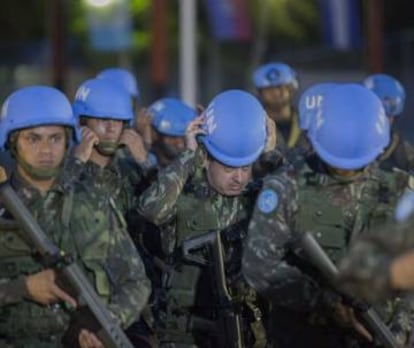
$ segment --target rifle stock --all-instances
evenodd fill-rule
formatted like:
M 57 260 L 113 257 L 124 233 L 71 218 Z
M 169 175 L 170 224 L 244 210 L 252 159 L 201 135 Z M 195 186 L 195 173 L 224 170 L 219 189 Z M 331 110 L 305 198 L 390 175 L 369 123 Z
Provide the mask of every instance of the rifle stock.
M 338 287 L 336 283 L 338 271 L 336 266 L 312 235 L 308 231 L 301 236 L 299 241 L 299 245 L 312 265 L 317 268 L 317 269 L 329 283 L 341 293 L 342 291 L 336 287 Z M 386 326 L 377 313 L 372 307 L 367 307 L 367 310 L 361 310 L 357 307 L 358 314 L 359 314 L 373 336 L 386 348 L 398 348 L 399 346 L 389 328 Z
M 86 306 L 100 326 L 100 330 L 96 333 L 106 348 L 133 348 L 133 346 L 123 331 L 113 319 L 97 295 L 94 289 L 85 275 L 76 263 L 72 262 L 60 269 L 65 282 L 69 284 L 71 295 L 76 297 L 78 305 L 81 307 Z M 39 254 L 46 259 L 61 259 L 64 255 L 60 249 L 55 245 L 51 243 L 40 226 L 9 184 L 6 182 L 1 184 L 0 189 L 0 195 L 1 201 L 9 212 L 14 216 Z

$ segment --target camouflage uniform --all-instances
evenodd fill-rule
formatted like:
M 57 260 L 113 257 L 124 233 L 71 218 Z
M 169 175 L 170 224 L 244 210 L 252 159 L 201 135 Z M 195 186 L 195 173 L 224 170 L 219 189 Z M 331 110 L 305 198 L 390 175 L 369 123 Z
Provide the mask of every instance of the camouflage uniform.
M 63 179 L 65 183 L 71 183 L 80 181 L 99 190 L 103 190 L 109 193 L 116 202 L 120 210 L 125 214 L 131 211 L 136 205 L 137 192 L 143 190 L 140 186 L 144 181 L 146 167 L 142 167 L 134 162 L 128 150 L 118 150 L 112 158 L 108 165 L 103 168 L 91 161 L 84 163 L 73 156 L 68 156 L 63 173 L 64 177 Z
M 410 171 L 414 169 L 414 148 L 407 140 L 403 139 L 397 130 L 394 127 L 391 132 L 391 138 L 390 145 L 386 148 L 384 152 L 379 158 L 381 168 L 385 170 L 391 170 L 392 168 L 396 168 L 407 171 Z
M 176 342 L 171 346 L 186 347 L 196 345 L 202 347 L 211 347 L 218 344 L 212 336 L 216 335 L 207 331 L 201 332 L 196 323 L 202 321 L 205 331 L 207 322 L 216 326 L 214 311 L 220 310 L 213 305 L 211 279 L 197 266 L 187 264 L 180 257 L 181 242 L 186 239 L 213 230 L 221 230 L 247 219 L 249 212 L 249 204 L 252 200 L 248 193 L 233 197 L 224 196 L 216 192 L 210 187 L 201 164 L 200 150 L 192 151 L 186 150 L 173 163 L 159 172 L 158 180 L 139 197 L 139 210 L 142 215 L 162 228 L 162 237 L 165 266 L 167 270 L 164 274 L 162 288 L 158 290 L 165 301 L 156 309 L 159 320 L 159 332 L 162 344 Z M 237 235 L 236 241 L 230 241 L 225 245 L 227 269 L 233 268 L 233 281 L 230 286 L 240 301 L 246 301 L 249 296 L 249 305 L 254 306 L 256 293 L 240 280 L 240 253 L 242 236 Z M 253 325 L 257 326 L 257 332 L 260 332 L 260 312 L 256 312 L 258 316 L 251 319 Z M 192 329 L 187 327 L 191 315 L 195 324 Z M 259 345 L 259 333 L 256 338 Z M 228 283 L 231 275 L 227 274 Z M 252 311 L 259 310 L 255 306 Z
M 371 302 L 374 302 L 395 295 L 391 288 L 389 268 L 392 261 L 397 257 L 407 251 L 413 250 L 414 242 L 414 235 L 412 231 L 414 216 L 409 219 L 400 223 L 391 222 L 372 232 L 363 236 L 354 244 L 346 258 L 341 262 L 340 273 L 340 284 L 351 293 L 355 294 Z
M 102 192 L 92 190 L 80 184 L 75 188 L 70 185 L 55 184 L 44 197 L 39 192 L 22 181 L 16 176 L 12 176 L 12 185 L 18 189 L 18 193 L 50 239 L 63 250 L 73 255 L 91 281 L 97 293 L 120 324 L 125 328 L 138 318 L 147 301 L 150 291 L 150 286 L 141 260 L 126 231 L 124 219 L 111 198 Z M 33 256 L 33 250 L 25 241 L 19 228 L 2 220 L 1 227 L 0 264 L 2 284 L 0 296 L 1 302 L 0 337 L 11 342 L 13 347 L 58 347 L 59 339 L 67 327 L 70 313 L 60 305 L 42 306 L 26 300 L 21 276 L 38 272 L 42 267 Z M 19 290 L 12 298 L 7 296 L 8 292 L 16 286 Z M 7 217 L 7 212 L 2 214 Z
M 309 156 L 306 160 L 289 167 L 283 173 L 266 178 L 249 227 L 248 238 L 244 251 L 243 262 L 243 272 L 248 282 L 261 293 L 272 299 L 273 309 L 271 326 L 276 346 L 285 347 L 302 347 L 311 342 L 317 347 L 347 346 L 351 335 L 335 325 L 329 316 L 340 297 L 329 290 L 318 285 L 318 276 L 310 272 L 304 273 L 306 267 L 300 259 L 290 251 L 289 245 L 293 242 L 297 233 L 310 230 L 334 262 L 338 262 L 346 253 L 349 243 L 369 226 L 375 226 L 383 222 L 390 212 L 398 194 L 407 183 L 408 177 L 402 173 L 393 176 L 380 171 L 375 167 L 368 168 L 355 177 L 347 180 L 329 175 L 324 165 L 314 156 Z M 412 312 L 402 298 L 395 298 L 392 307 L 386 304 L 381 308 L 384 321 L 388 323 L 398 338 L 405 342 L 411 326 L 410 320 Z

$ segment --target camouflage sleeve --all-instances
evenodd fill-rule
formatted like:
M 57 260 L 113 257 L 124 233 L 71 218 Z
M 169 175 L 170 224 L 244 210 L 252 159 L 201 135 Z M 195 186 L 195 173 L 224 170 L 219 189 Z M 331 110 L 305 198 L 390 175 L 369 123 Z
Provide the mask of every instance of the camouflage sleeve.
M 344 289 L 357 296 L 365 299 L 372 303 L 391 295 L 389 270 L 392 260 L 399 254 L 409 249 L 414 247 L 414 236 L 412 232 L 412 228 L 414 221 L 413 217 L 402 223 L 389 223 L 382 227 L 368 233 L 355 242 L 351 248 L 347 256 L 341 263 L 339 268 L 340 272 L 339 277 L 340 282 Z
M 134 162 L 131 158 L 119 158 L 119 165 L 121 173 L 121 181 L 120 188 L 121 186 L 120 194 L 116 197 L 117 203 L 122 209 L 123 213 L 133 213 L 137 205 L 138 199 L 137 193 L 143 179 L 143 174 L 141 169 L 139 165 Z
M 142 260 L 135 248 L 132 241 L 125 231 L 122 233 L 117 233 L 116 240 L 117 247 L 115 246 L 111 250 L 107 267 L 108 274 L 111 274 L 114 290 L 111 296 L 109 306 L 110 311 L 120 320 L 122 326 L 126 328 L 139 318 L 142 311 L 147 304 L 151 291 L 151 285 L 149 280 L 146 275 L 144 265 Z
M 27 290 L 25 285 L 25 281 L 23 276 L 21 276 L 16 279 L 0 279 L 0 306 L 4 306 L 22 301 L 27 295 Z
M 288 245 L 294 238 L 294 222 L 297 205 L 296 190 L 294 184 L 286 178 L 279 176 L 265 178 L 264 186 L 258 197 L 252 219 L 249 226 L 248 235 L 243 254 L 242 265 L 243 274 L 247 282 L 260 293 L 279 305 L 304 310 L 314 305 L 318 291 L 317 285 L 297 268 L 286 261 Z
M 64 163 L 63 168 L 61 172 L 59 180 L 63 183 L 68 184 L 76 183 L 80 178 L 83 172 L 86 164 L 71 154 L 69 154 L 65 159 Z
M 117 210 L 114 201 L 99 190 L 87 189 L 82 185 L 77 191 L 74 197 L 72 216 L 70 220 L 69 233 L 64 233 L 60 246 L 65 250 L 70 250 L 70 243 L 74 244 L 78 261 L 91 281 L 98 295 L 102 299 L 116 319 L 120 322 L 122 326 L 126 327 L 139 318 L 142 310 L 147 303 L 151 290 L 150 283 L 145 273 L 143 263 L 125 227 L 121 212 Z
M 165 168 L 159 171 L 157 179 L 149 188 L 142 193 L 138 200 L 138 212 L 148 220 L 157 225 L 161 225 L 169 221 L 176 214 L 176 202 L 183 189 L 184 185 L 191 174 L 195 164 L 196 152 L 187 150 L 182 153 L 174 162 Z

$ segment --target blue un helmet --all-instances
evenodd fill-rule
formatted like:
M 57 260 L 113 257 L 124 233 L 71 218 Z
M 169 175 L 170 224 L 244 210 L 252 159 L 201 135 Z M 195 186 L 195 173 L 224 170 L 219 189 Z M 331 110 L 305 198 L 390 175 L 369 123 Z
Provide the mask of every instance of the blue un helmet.
M 200 137 L 208 152 L 211 156 L 220 162 L 228 166 L 235 167 L 240 167 L 252 164 L 259 156 L 264 148 L 266 137 L 266 125 L 265 112 L 259 101 L 251 94 L 241 90 L 228 90 L 217 95 L 209 104 L 203 114 L 204 118 L 204 124 L 207 134 Z
M 405 90 L 401 83 L 396 79 L 390 75 L 382 74 L 374 74 L 367 77 L 363 82 L 364 86 L 372 91 L 380 98 L 382 102 L 387 116 L 390 117 L 396 116 L 402 113 L 404 106 L 406 95 Z
M 181 137 L 185 135 L 186 128 L 189 122 L 197 116 L 196 110 L 190 107 L 178 99 L 172 98 L 164 98 L 155 102 L 148 107 L 148 112 L 152 115 L 151 123 L 154 128 L 160 133 L 164 135 L 171 136 Z
M 317 111 L 321 104 L 324 96 L 330 89 L 335 87 L 338 84 L 332 83 L 320 83 L 312 86 L 307 89 L 301 96 L 299 100 L 298 121 L 298 125 L 301 130 L 307 131 L 311 124 Z
M 21 129 L 41 126 L 46 125 L 60 125 L 72 128 L 73 138 L 74 142 L 79 142 L 80 135 L 76 120 L 73 114 L 71 104 L 65 95 L 57 89 L 47 86 L 39 86 L 41 85 L 22 88 L 16 91 L 6 98 L 2 106 L 0 121 L 0 149 L 4 150 L 7 144 L 9 135 L 14 131 Z
M 107 68 L 98 73 L 96 77 L 99 78 L 105 79 L 113 83 L 127 91 L 130 96 L 136 99 L 139 99 L 140 93 L 137 81 L 135 77 L 129 70 L 121 68 Z
M 253 82 L 254 86 L 258 89 L 272 87 L 277 87 L 285 85 L 290 85 L 295 91 L 299 86 L 296 72 L 288 65 L 283 63 L 277 62 L 273 62 L 262 65 L 254 71 L 253 76 Z
M 388 145 L 390 138 L 389 122 L 386 118 L 384 109 L 378 97 L 371 91 L 358 84 L 342 84 L 332 89 L 325 94 L 323 102 L 315 115 L 315 119 L 308 132 L 308 136 L 316 152 L 322 160 L 331 166 L 339 169 L 352 170 L 361 169 L 374 160 L 384 149 Z
M 127 121 L 131 124 L 133 117 L 133 111 L 130 97 L 123 89 L 117 88 L 105 79 L 95 79 L 97 78 L 87 80 L 80 85 L 76 92 L 73 104 L 73 110 L 76 117 L 87 117 L 118 120 Z

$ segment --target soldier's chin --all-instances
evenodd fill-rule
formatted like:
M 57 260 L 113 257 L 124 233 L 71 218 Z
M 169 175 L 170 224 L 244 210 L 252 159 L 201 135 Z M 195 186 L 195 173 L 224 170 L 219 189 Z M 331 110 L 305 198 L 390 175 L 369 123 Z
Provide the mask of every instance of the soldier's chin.
M 95 146 L 97 152 L 104 156 L 111 156 L 114 154 L 118 147 L 118 143 L 114 142 L 101 142 Z
M 59 165 L 58 167 L 36 168 L 31 168 L 29 171 L 25 170 L 27 171 L 30 177 L 31 177 L 36 180 L 41 181 L 47 181 L 53 179 L 58 173 L 60 169 Z
M 222 194 L 228 196 L 237 196 L 241 194 L 243 190 L 241 187 L 239 188 L 228 188 L 224 190 L 223 190 Z

